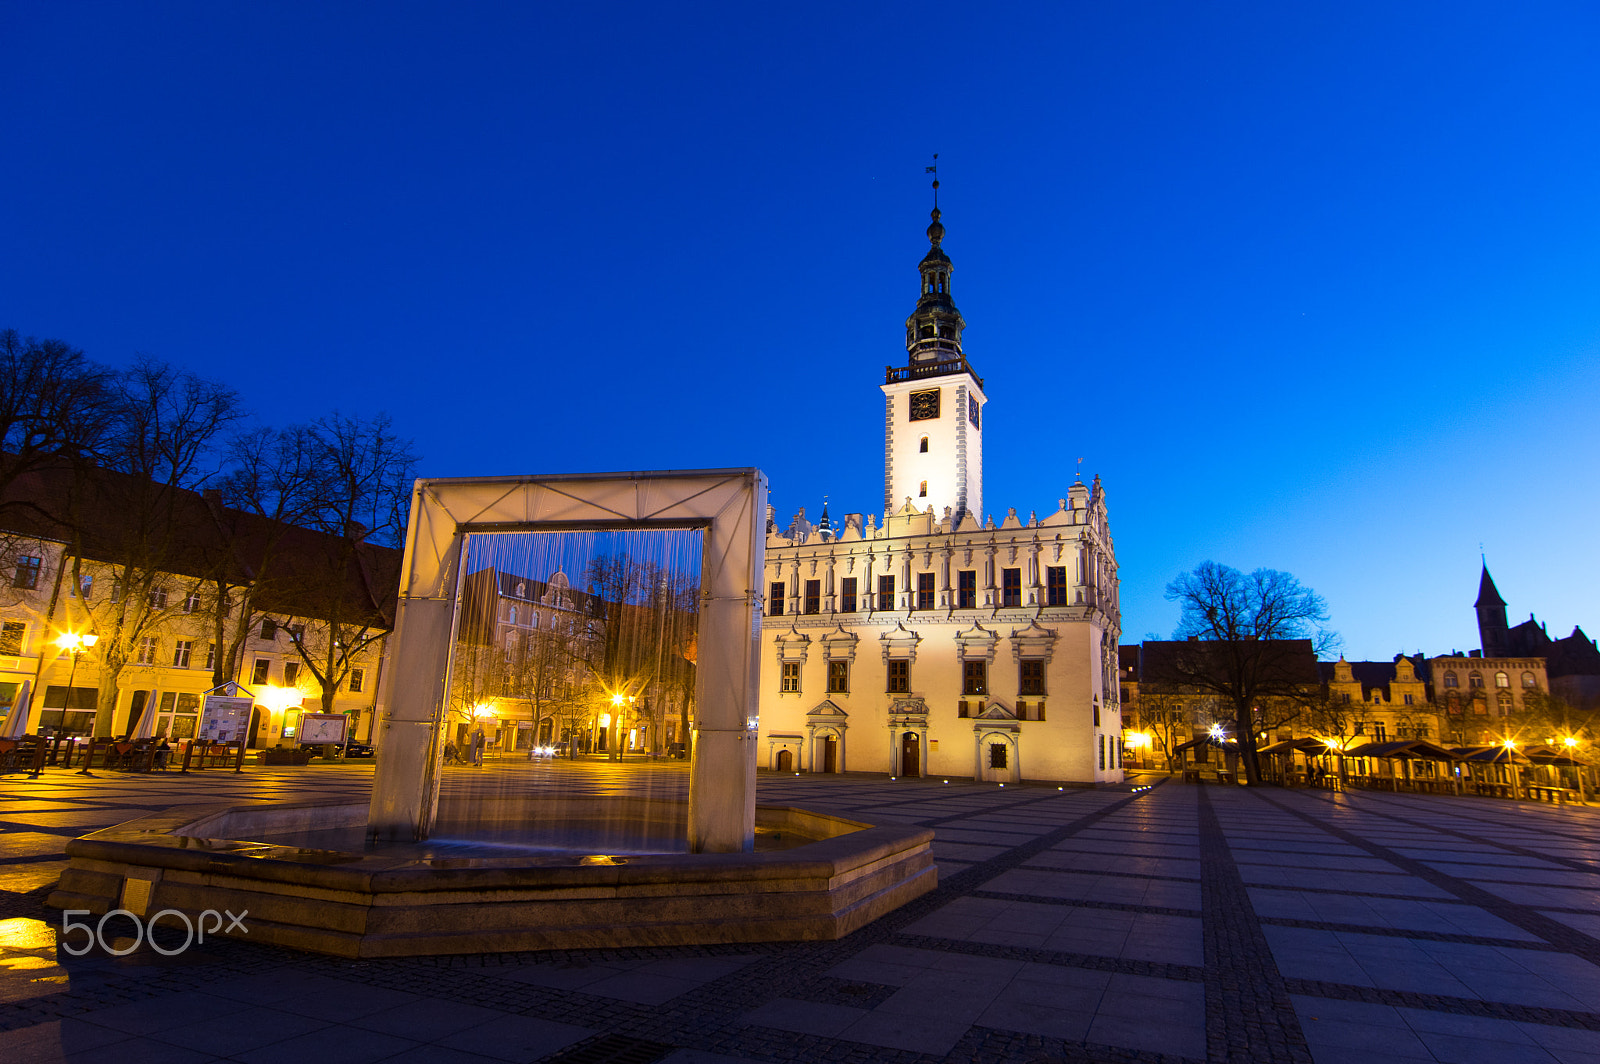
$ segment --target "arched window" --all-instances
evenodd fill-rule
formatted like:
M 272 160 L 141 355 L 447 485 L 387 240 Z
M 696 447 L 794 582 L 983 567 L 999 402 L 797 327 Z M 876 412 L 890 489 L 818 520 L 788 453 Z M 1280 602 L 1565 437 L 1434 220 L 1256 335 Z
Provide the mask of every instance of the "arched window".
M 920 440 L 919 451 L 921 453 L 928 453 L 929 449 L 929 440 L 927 436 L 922 436 Z
M 526 582 L 519 582 L 516 586 L 516 595 L 521 598 L 526 598 Z
M 540 615 L 536 613 L 531 614 L 529 620 L 530 625 L 534 628 L 538 628 L 540 623 Z
M 1475 671 L 1469 674 L 1469 688 L 1480 689 L 1484 687 L 1484 682 L 1482 674 Z
M 508 620 L 510 624 L 516 624 L 518 617 L 518 608 L 514 605 L 510 607 L 509 612 Z
M 1503 671 L 1498 671 L 1495 675 L 1495 684 L 1497 688 L 1507 688 L 1510 686 L 1509 677 L 1507 673 Z
M 927 484 L 926 480 L 920 482 L 919 497 L 926 497 L 928 493 Z
M 1447 688 L 1458 688 L 1458 677 L 1452 672 L 1447 672 L 1444 677 L 1444 686 Z
M 1534 674 L 1530 671 L 1525 671 L 1522 675 L 1522 684 L 1524 688 L 1532 688 L 1536 687 L 1536 680 Z

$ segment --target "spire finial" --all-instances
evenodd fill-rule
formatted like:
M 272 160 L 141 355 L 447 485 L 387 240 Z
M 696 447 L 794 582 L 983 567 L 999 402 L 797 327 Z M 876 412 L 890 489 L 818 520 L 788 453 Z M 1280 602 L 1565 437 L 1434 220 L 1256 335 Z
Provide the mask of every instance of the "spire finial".
M 938 154 L 934 153 L 932 157 L 934 161 L 933 165 L 925 167 L 925 173 L 929 173 L 935 175 L 932 182 L 934 218 L 937 219 L 938 204 L 937 200 L 940 184 L 937 177 L 937 164 Z

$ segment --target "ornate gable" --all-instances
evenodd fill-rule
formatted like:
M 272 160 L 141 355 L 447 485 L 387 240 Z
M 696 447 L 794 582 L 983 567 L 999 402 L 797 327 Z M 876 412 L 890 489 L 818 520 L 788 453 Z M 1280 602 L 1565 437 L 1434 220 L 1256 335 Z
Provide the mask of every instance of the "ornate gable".
M 993 663 L 999 636 L 997 632 L 985 628 L 980 624 L 975 623 L 971 628 L 957 633 L 954 637 L 957 643 L 959 661 L 980 660 Z
M 1057 641 L 1057 631 L 1040 626 L 1036 619 L 1025 628 L 1013 630 L 1010 635 L 1014 661 L 1019 662 L 1025 658 L 1042 660 L 1047 664 L 1052 660 L 1054 648 Z
M 884 661 L 895 660 L 904 660 L 915 663 L 917 647 L 923 638 L 915 632 L 905 628 L 904 623 L 898 623 L 895 628 L 885 632 L 879 637 Z
M 848 631 L 840 624 L 836 629 L 825 634 L 820 637 L 825 659 L 832 661 L 853 661 L 859 639 L 855 633 Z

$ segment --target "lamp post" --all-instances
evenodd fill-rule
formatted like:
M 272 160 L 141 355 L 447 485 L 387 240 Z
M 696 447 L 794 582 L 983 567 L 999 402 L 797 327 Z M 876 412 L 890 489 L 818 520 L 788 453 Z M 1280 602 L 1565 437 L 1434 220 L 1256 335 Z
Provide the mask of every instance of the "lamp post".
M 79 658 L 84 650 L 91 648 L 98 642 L 98 636 L 91 634 L 64 632 L 55 641 L 58 648 L 71 654 L 71 665 L 69 669 L 69 679 L 63 712 L 63 730 L 65 730 L 65 714 L 72 701 L 75 681 L 75 673 Z M 91 728 L 91 742 L 90 751 L 78 774 L 93 775 L 89 771 L 89 764 L 92 759 L 93 747 L 93 736 Z
M 65 632 L 54 641 L 62 651 L 71 652 L 71 663 L 66 701 L 70 705 L 78 660 L 84 651 L 93 647 L 99 639 L 93 634 Z M 68 706 L 63 706 L 64 713 Z

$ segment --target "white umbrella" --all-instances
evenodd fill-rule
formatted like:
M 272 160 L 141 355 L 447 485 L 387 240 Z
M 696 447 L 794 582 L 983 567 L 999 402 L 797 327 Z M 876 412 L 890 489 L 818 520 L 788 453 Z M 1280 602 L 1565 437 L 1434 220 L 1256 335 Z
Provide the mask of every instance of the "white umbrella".
M 152 689 L 144 706 L 135 731 L 129 738 L 134 741 L 152 738 L 156 719 L 157 692 Z
M 0 738 L 17 739 L 27 734 L 27 722 L 29 714 L 29 701 L 30 681 L 24 680 L 16 695 L 10 711 L 3 725 L 0 725 Z

